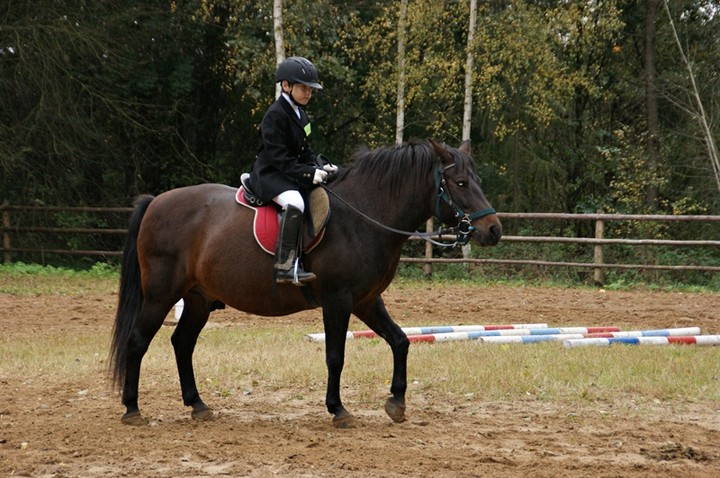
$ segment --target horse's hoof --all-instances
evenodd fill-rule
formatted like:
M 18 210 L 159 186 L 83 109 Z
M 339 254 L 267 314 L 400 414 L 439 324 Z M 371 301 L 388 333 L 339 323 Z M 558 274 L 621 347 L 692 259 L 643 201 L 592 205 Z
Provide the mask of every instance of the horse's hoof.
M 340 429 L 353 428 L 357 426 L 357 421 L 347 410 L 343 410 L 334 416 L 332 422 L 334 427 Z
M 214 419 L 214 415 L 213 412 L 210 408 L 203 404 L 202 407 L 194 408 L 191 414 L 191 418 L 195 420 L 202 421 L 206 421 Z
M 143 426 L 148 424 L 150 422 L 142 416 L 140 411 L 135 411 L 133 412 L 129 412 L 123 415 L 121 419 L 121 423 L 125 425 L 136 426 Z
M 393 397 L 387 399 L 385 406 L 385 410 L 388 416 L 396 423 L 400 423 L 405 421 L 405 413 L 406 407 L 404 403 L 398 400 Z

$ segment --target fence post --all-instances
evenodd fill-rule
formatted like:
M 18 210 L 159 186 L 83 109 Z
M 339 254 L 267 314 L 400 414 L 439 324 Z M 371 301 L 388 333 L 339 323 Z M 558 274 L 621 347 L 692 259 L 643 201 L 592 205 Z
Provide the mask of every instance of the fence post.
M 602 244 L 596 244 L 594 247 L 594 264 L 599 265 L 603 264 L 603 248 Z M 601 287 L 604 283 L 604 268 L 598 267 L 594 269 L 594 284 Z M 604 221 L 601 219 L 597 219 L 595 225 L 595 239 L 602 239 L 604 235 Z M 602 215 L 602 210 L 598 210 L 597 213 Z
M 433 259 L 432 248 L 432 244 L 429 242 L 425 242 L 425 259 Z M 430 277 L 432 274 L 432 262 L 426 262 L 423 267 L 423 272 L 426 277 Z M 426 222 L 426 231 L 428 232 L 432 231 L 434 226 L 432 217 Z
M 10 227 L 10 215 L 8 207 L 9 203 L 6 199 L 2 205 L 2 223 L 3 263 L 11 263 L 11 253 L 10 251 L 11 247 L 9 231 Z

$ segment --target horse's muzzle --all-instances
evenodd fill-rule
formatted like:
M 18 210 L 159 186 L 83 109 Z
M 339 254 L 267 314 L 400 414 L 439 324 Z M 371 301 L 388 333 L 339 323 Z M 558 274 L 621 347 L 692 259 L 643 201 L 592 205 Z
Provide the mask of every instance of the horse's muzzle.
M 475 242 L 482 246 L 494 246 L 498 244 L 502 236 L 502 225 L 495 215 L 490 218 L 484 218 L 478 222 L 480 223 L 473 226 L 477 229 L 474 235 Z

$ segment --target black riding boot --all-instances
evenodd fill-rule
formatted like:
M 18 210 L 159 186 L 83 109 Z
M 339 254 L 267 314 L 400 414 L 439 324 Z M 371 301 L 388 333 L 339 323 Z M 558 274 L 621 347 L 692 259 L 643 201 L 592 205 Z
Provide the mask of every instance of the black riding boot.
M 303 213 L 296 207 L 289 205 L 281 212 L 281 219 L 279 236 L 275 254 L 275 265 L 276 279 L 277 283 L 292 283 L 297 286 L 302 286 L 306 282 L 313 281 L 316 277 L 313 273 L 304 271 L 299 260 L 299 253 L 303 228 Z

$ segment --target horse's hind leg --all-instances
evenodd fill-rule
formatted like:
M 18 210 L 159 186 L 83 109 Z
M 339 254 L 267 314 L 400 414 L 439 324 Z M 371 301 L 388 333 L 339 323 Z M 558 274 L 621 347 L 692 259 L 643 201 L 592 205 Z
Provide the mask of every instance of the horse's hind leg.
M 123 386 L 122 402 L 126 407 L 126 412 L 121 419 L 122 423 L 132 425 L 141 425 L 146 423 L 141 414 L 138 404 L 138 392 L 140 371 L 142 360 L 149 347 L 150 343 L 161 326 L 169 308 L 161 304 L 151 304 L 145 300 L 133 330 L 129 337 L 127 348 L 126 363 L 126 373 Z
M 211 410 L 201 399 L 196 384 L 192 358 L 199 334 L 207 322 L 210 312 L 207 302 L 200 295 L 191 293 L 184 298 L 184 307 L 182 315 L 171 338 L 175 354 L 184 405 L 192 407 L 192 418 L 199 420 L 211 419 L 213 415 Z
M 392 397 L 388 398 L 385 405 L 385 411 L 392 420 L 399 423 L 405 421 L 405 396 L 407 388 L 407 358 L 409 347 L 408 337 L 392 319 L 387 311 L 381 297 L 377 297 L 373 302 L 366 306 L 354 311 L 355 315 L 386 341 L 390 345 L 393 355 L 393 372 L 391 386 Z

